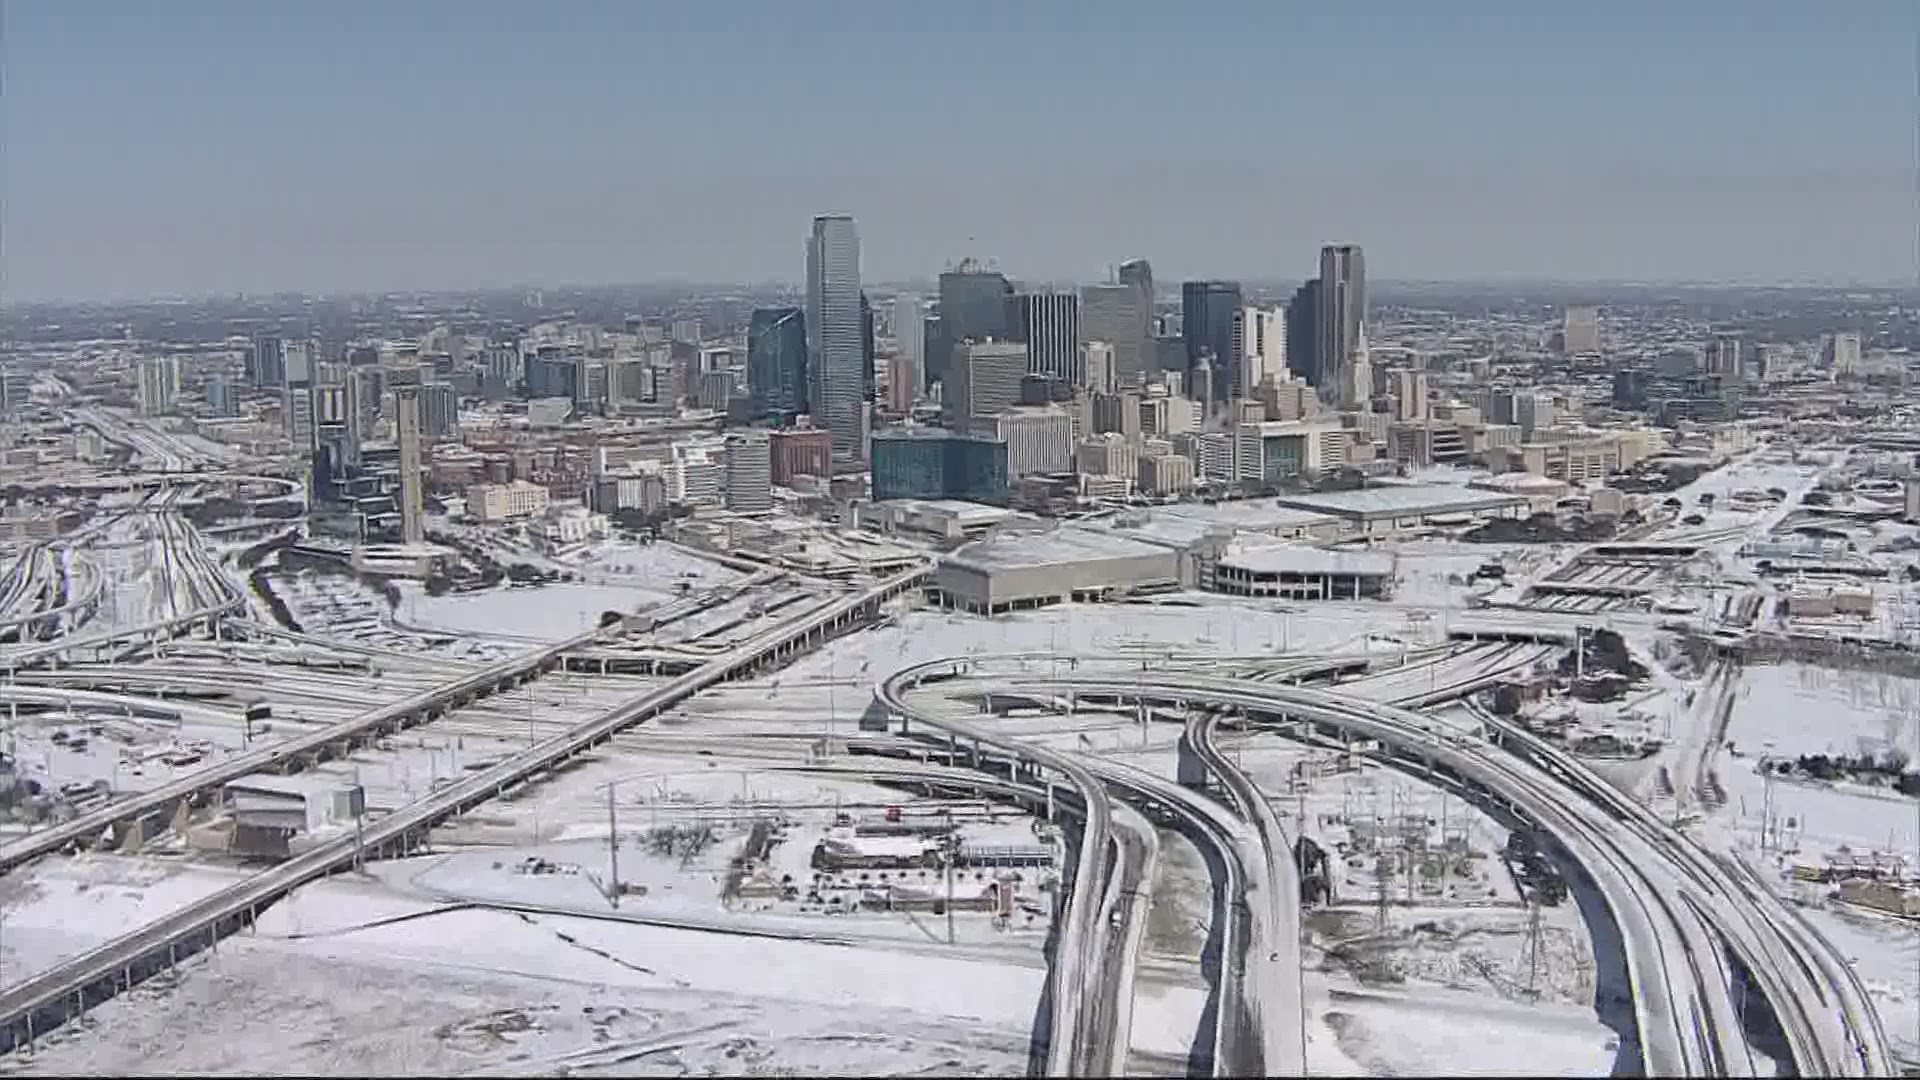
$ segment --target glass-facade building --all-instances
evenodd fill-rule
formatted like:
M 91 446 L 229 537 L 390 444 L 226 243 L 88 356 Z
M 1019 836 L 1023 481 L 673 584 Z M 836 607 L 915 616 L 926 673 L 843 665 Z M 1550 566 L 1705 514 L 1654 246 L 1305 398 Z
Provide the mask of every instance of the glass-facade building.
M 791 306 L 755 309 L 750 320 L 748 342 L 748 381 L 750 412 L 753 420 L 784 423 L 809 410 L 807 391 L 807 345 L 804 312 Z
M 875 501 L 894 499 L 955 499 L 1005 506 L 1009 496 L 1007 443 L 999 439 L 929 428 L 876 433 L 872 440 L 872 493 Z

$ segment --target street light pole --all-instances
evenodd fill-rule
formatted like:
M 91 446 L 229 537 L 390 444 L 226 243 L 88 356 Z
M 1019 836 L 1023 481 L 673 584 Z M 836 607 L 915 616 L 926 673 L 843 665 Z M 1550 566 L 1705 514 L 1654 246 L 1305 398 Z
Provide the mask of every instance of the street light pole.
M 609 897 L 612 908 L 617 909 L 619 905 L 620 889 L 618 858 L 618 845 L 615 786 L 612 782 L 607 787 L 607 804 L 609 823 Z

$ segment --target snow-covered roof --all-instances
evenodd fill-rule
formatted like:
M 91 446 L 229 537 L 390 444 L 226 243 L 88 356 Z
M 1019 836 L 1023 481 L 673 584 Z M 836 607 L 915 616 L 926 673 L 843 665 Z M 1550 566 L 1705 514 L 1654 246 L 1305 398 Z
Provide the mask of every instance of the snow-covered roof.
M 1256 573 L 1279 573 L 1389 575 L 1394 572 L 1394 558 L 1390 555 L 1376 552 L 1356 551 L 1335 551 L 1298 545 L 1275 544 L 1237 549 L 1220 558 L 1220 566 L 1236 568 Z

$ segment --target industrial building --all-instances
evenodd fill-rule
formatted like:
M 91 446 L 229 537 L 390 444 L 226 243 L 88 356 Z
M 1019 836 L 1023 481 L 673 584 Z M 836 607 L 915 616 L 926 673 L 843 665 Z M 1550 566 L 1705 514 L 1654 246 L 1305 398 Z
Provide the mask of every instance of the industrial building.
M 1068 601 L 1098 601 L 1136 593 L 1172 590 L 1180 587 L 1180 557 L 1175 549 L 1075 527 L 1066 527 L 1043 532 L 1008 531 L 965 545 L 943 558 L 935 570 L 932 592 L 942 604 L 986 615 L 1040 607 Z

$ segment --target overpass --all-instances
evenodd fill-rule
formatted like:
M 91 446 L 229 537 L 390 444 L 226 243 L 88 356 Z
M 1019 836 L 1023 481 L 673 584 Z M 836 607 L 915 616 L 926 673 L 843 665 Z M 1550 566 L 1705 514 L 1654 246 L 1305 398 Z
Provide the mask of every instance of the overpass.
M 441 684 L 335 724 L 232 757 L 151 790 L 118 800 L 62 823 L 0 844 L 0 874 L 44 854 L 94 842 L 106 832 L 154 813 L 173 813 L 182 801 L 193 800 L 251 773 L 277 769 L 290 761 L 328 755 L 430 719 L 482 697 L 519 685 L 559 664 L 563 656 L 619 630 L 595 628 L 493 665 L 461 673 Z M 693 607 L 702 601 L 690 597 L 669 607 Z M 661 617 L 681 617 L 670 611 Z M 11 668 L 15 656 L 6 657 Z
M 1494 729 L 1503 742 L 1514 740 L 1517 756 L 1494 752 L 1483 740 L 1395 706 L 1363 702 L 1328 692 L 1159 673 L 1151 680 L 1071 678 L 1044 684 L 1052 692 L 1097 693 L 1113 700 L 1207 706 L 1307 723 L 1384 742 L 1400 768 L 1463 780 L 1549 830 L 1593 877 L 1625 935 L 1636 1017 L 1648 1069 L 1655 1074 L 1730 1073 L 1757 1069 L 1740 1036 L 1742 1007 L 1732 1000 L 1738 979 L 1721 958 L 1723 946 L 1738 958 L 1781 1023 L 1795 1065 L 1802 1075 L 1893 1075 L 1896 1068 L 1871 1003 L 1844 961 L 1810 940 L 1804 923 L 1769 910 L 1780 905 L 1749 873 L 1736 874 L 1576 761 L 1523 732 Z
M 262 910 L 304 884 L 355 864 L 363 854 L 408 853 L 423 845 L 432 828 L 522 786 L 537 775 L 608 742 L 615 735 L 720 682 L 748 675 L 820 644 L 842 630 L 874 617 L 882 604 L 919 586 L 928 571 L 917 567 L 848 596 L 804 618 L 782 624 L 691 672 L 488 768 L 457 781 L 365 826 L 361 836 L 331 841 L 0 992 L 0 1053 L 8 1052 L 174 964 L 181 956 L 216 947 L 219 939 L 253 923 Z M 553 660 L 557 650 L 591 640 L 597 630 L 485 672 L 463 692 L 476 694 L 514 668 L 528 674 Z M 429 708 L 432 704 L 416 701 L 380 711 L 395 720 L 400 710 Z M 445 688 L 422 696 L 450 700 L 456 692 Z

